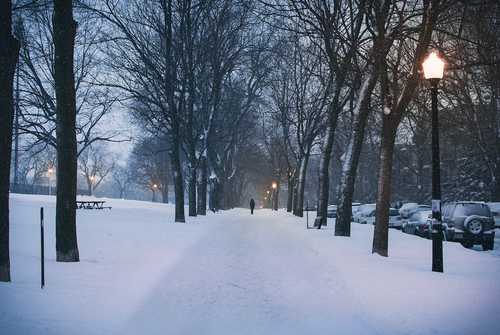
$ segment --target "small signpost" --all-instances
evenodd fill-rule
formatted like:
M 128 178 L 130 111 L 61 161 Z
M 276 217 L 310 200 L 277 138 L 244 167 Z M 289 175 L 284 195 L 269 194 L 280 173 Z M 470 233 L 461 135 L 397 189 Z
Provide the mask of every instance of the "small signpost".
M 306 205 L 306 228 L 309 229 L 308 218 L 308 214 L 309 204 L 307 200 Z
M 43 289 L 45 284 L 44 272 L 44 209 L 42 206 L 40 209 L 40 231 L 41 255 L 41 289 Z

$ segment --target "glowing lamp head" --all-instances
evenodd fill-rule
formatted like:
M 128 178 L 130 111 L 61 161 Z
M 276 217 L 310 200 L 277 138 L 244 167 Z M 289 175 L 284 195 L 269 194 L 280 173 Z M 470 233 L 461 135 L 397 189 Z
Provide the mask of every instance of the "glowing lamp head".
M 157 188 L 157 184 L 153 184 L 153 188 Z
M 275 189 L 277 188 L 277 183 L 275 182 L 272 183 L 272 188 Z
M 54 172 L 53 168 L 49 168 L 47 172 L 50 174 L 52 174 Z
M 436 52 L 433 52 L 429 54 L 429 55 L 423 63 L 422 66 L 423 64 L 424 75 L 425 79 L 442 79 L 444 71 L 445 63 L 437 54 Z

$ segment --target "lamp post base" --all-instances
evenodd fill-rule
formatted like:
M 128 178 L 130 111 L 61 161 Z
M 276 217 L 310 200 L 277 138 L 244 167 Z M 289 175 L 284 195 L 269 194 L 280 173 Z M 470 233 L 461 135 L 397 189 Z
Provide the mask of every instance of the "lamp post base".
M 443 242 L 442 229 L 441 224 L 438 224 L 437 227 L 433 227 L 432 232 L 432 272 L 443 272 Z

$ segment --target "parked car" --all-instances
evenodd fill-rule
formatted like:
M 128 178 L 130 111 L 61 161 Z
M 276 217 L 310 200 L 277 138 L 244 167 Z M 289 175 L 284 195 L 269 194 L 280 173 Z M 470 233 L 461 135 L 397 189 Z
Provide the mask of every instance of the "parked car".
M 353 201 L 352 206 L 351 220 L 354 221 L 354 216 L 355 214 L 359 209 L 361 205 L 361 203 L 354 203 Z
M 402 217 L 401 217 L 398 209 L 394 208 L 390 208 L 389 213 L 389 228 L 401 229 L 402 227 Z
M 460 242 L 464 247 L 469 248 L 477 244 L 482 245 L 483 250 L 490 250 L 494 248 L 495 226 L 493 217 L 489 207 L 485 202 L 459 201 L 445 204 L 442 209 L 442 218 L 445 228 L 446 236 L 447 240 Z
M 402 217 L 402 218 L 406 219 L 410 217 L 414 209 L 417 208 L 418 204 L 416 203 L 405 203 L 400 207 L 399 212 Z
M 488 207 L 489 207 L 495 222 L 495 226 L 496 228 L 500 228 L 500 202 L 489 202 L 491 203 L 487 203 Z
M 430 227 L 432 215 L 432 211 L 418 211 L 413 213 L 410 217 L 406 219 L 402 219 L 402 231 L 405 233 L 422 236 L 423 237 L 430 237 Z
M 399 210 L 399 212 L 402 218 L 405 219 L 409 218 L 412 214 L 418 211 L 427 211 L 432 209 L 429 205 L 425 205 L 414 203 L 405 203 Z
M 401 225 L 401 218 L 398 210 L 394 208 L 390 208 L 389 211 L 389 228 L 393 228 L 400 229 Z M 376 216 L 376 211 L 374 208 L 374 210 L 370 212 L 366 215 L 364 217 L 364 222 L 360 222 L 374 225 L 375 224 Z
M 376 204 L 364 204 L 359 206 L 359 208 L 353 216 L 354 222 L 356 222 L 364 224 L 368 223 L 367 218 L 375 215 Z
M 337 216 L 337 205 L 329 205 L 327 208 L 327 217 L 330 218 L 336 218 Z

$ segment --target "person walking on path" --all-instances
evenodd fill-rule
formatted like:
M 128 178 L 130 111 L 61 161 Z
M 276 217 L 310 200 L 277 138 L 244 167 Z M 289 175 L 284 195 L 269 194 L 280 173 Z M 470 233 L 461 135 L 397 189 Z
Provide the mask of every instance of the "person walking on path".
M 255 202 L 253 198 L 251 198 L 250 203 L 251 215 L 253 215 L 254 210 L 255 206 Z

